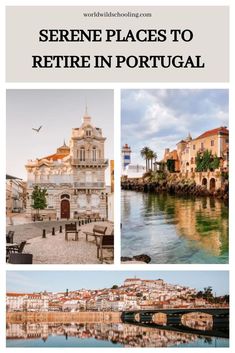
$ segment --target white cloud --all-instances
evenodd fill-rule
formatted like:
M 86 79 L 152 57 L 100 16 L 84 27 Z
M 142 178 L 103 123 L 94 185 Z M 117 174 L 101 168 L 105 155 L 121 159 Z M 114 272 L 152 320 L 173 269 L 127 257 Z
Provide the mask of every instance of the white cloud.
M 143 146 L 147 146 L 157 152 L 160 158 L 164 153 L 164 149 L 168 147 L 172 149 L 176 148 L 176 143 L 191 133 L 192 137 L 196 137 L 205 131 L 223 125 L 228 125 L 228 115 L 227 90 L 183 90 L 152 89 L 150 90 L 126 90 L 122 91 L 122 139 L 132 147 L 132 159 L 133 163 L 139 163 L 143 161 L 139 155 L 139 151 Z

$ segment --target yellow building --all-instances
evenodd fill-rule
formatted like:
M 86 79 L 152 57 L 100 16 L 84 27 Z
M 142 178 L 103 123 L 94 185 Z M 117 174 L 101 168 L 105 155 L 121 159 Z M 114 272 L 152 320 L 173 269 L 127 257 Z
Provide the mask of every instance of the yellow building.
M 195 159 L 198 152 L 202 153 L 207 150 L 210 151 L 213 156 L 217 156 L 220 160 L 220 169 L 228 169 L 228 162 L 229 140 L 229 130 L 225 127 L 220 127 L 205 132 L 196 138 L 192 140 L 190 144 L 189 159 L 190 171 L 195 171 L 196 167 Z
M 167 160 L 174 160 L 175 166 L 175 172 L 181 171 L 181 173 L 196 172 L 196 157 L 198 153 L 202 153 L 207 150 L 211 152 L 212 156 L 217 156 L 220 160 L 220 165 L 218 169 L 225 171 L 228 171 L 229 140 L 229 130 L 225 127 L 219 127 L 205 132 L 193 139 L 189 133 L 187 138 L 177 143 L 177 150 L 170 151 L 170 150 L 166 148 L 163 161 L 167 163 Z

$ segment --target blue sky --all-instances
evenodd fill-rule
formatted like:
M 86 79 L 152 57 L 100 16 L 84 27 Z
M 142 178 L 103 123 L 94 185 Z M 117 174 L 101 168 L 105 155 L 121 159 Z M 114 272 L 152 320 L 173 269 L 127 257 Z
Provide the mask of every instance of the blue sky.
M 113 100 L 113 90 L 96 90 L 46 89 L 40 90 L 36 89 L 24 90 L 23 89 L 15 90 L 7 90 L 6 98 L 7 106 L 7 119 L 6 126 L 7 138 L 6 142 L 7 152 L 7 157 L 6 161 L 8 174 L 25 179 L 27 174 L 24 166 L 29 159 L 35 159 L 55 153 L 57 148 L 64 144 L 64 139 L 68 145 L 71 134 L 72 128 L 80 127 L 82 123 L 82 117 L 84 116 L 86 103 L 88 107 L 88 113 L 91 117 L 93 126 L 102 128 L 103 132 L 103 136 L 107 137 L 105 145 L 105 157 L 109 159 L 114 159 L 113 128 L 114 123 Z M 37 128 L 41 125 L 44 125 L 38 134 L 31 128 Z M 109 172 L 107 171 L 106 176 L 109 183 Z
M 7 271 L 7 291 L 26 292 L 41 291 L 45 290 L 50 291 L 64 291 L 68 288 L 70 290 L 85 288 L 89 289 L 100 288 L 108 288 L 115 284 L 120 285 L 124 282 L 125 278 L 131 278 L 135 276 L 142 279 L 154 279 L 163 278 L 167 283 L 178 284 L 192 287 L 199 290 L 211 285 L 218 296 L 229 293 L 229 275 L 228 271 Z
M 132 152 L 132 163 L 145 164 L 140 155 L 140 151 L 142 147 L 147 146 L 154 150 L 158 156 L 158 160 L 162 159 L 165 148 L 176 149 L 176 143 L 187 136 L 190 131 L 192 138 L 198 137 L 202 132 L 221 126 L 228 126 L 228 90 L 224 89 L 151 89 L 132 90 L 122 90 L 121 103 L 121 115 L 122 127 L 121 131 L 122 141 L 122 145 L 127 143 L 131 146 Z

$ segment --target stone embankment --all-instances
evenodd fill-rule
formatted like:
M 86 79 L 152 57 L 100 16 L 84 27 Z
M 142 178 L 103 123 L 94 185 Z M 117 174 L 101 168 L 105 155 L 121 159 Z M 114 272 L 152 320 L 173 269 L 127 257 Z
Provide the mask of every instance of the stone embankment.
M 83 312 L 7 312 L 6 317 L 8 323 L 12 323 L 35 322 L 50 322 L 69 323 L 73 322 L 86 323 L 97 323 L 108 322 L 117 323 L 121 322 L 121 312 L 91 312 L 85 311 Z
M 121 185 L 122 189 L 127 190 L 132 190 L 137 191 L 148 192 L 161 193 L 166 192 L 172 195 L 181 195 L 204 196 L 212 196 L 224 200 L 228 200 L 228 183 L 225 183 L 220 189 L 214 190 L 209 191 L 204 185 L 198 185 L 192 180 L 173 180 L 175 181 L 167 180 L 161 180 L 157 182 L 150 182 L 140 178 L 138 179 L 132 179 L 122 180 Z

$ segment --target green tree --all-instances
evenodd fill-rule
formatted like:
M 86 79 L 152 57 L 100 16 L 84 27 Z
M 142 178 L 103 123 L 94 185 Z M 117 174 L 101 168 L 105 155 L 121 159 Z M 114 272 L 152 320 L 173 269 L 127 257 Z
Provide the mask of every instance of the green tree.
M 149 169 L 149 154 L 150 150 L 149 148 L 145 146 L 145 147 L 142 148 L 140 152 L 142 158 L 144 158 L 146 163 L 146 173 Z
M 210 164 L 210 169 L 214 170 L 219 168 L 220 162 L 220 160 L 218 156 L 216 154 L 213 158 L 213 159 Z
M 111 289 L 118 289 L 118 285 L 113 285 Z
M 229 294 L 228 296 L 227 294 L 223 296 L 222 299 L 224 301 L 227 303 L 229 303 Z
M 203 298 L 210 301 L 211 300 L 213 299 L 213 290 L 211 286 L 207 286 L 209 287 L 205 287 L 204 290 L 203 294 Z
M 146 162 L 146 173 L 149 170 L 153 170 L 153 161 L 156 161 L 157 157 L 157 154 L 152 150 L 148 147 L 145 147 L 141 149 L 140 153 L 142 158 L 144 158 Z
M 196 297 L 198 298 L 202 298 L 203 297 L 203 293 L 204 292 L 201 291 L 197 292 Z
M 40 186 L 36 185 L 33 190 L 32 195 L 32 202 L 33 200 L 32 207 L 36 210 L 38 219 L 39 217 L 39 212 L 41 209 L 45 209 L 47 206 L 47 202 L 46 197 L 48 194 L 47 195 L 47 191 L 44 187 L 43 190 Z
M 199 172 L 205 172 L 209 170 L 214 170 L 218 168 L 220 164 L 220 160 L 217 155 L 212 155 L 211 151 L 207 150 L 205 150 L 202 155 L 199 151 L 197 154 L 196 159 L 195 157 L 196 167 L 196 171 Z
M 153 168 L 153 163 L 154 155 L 154 151 L 153 151 L 150 149 L 147 155 L 147 157 L 151 164 L 150 165 L 150 169 L 152 172 Z

